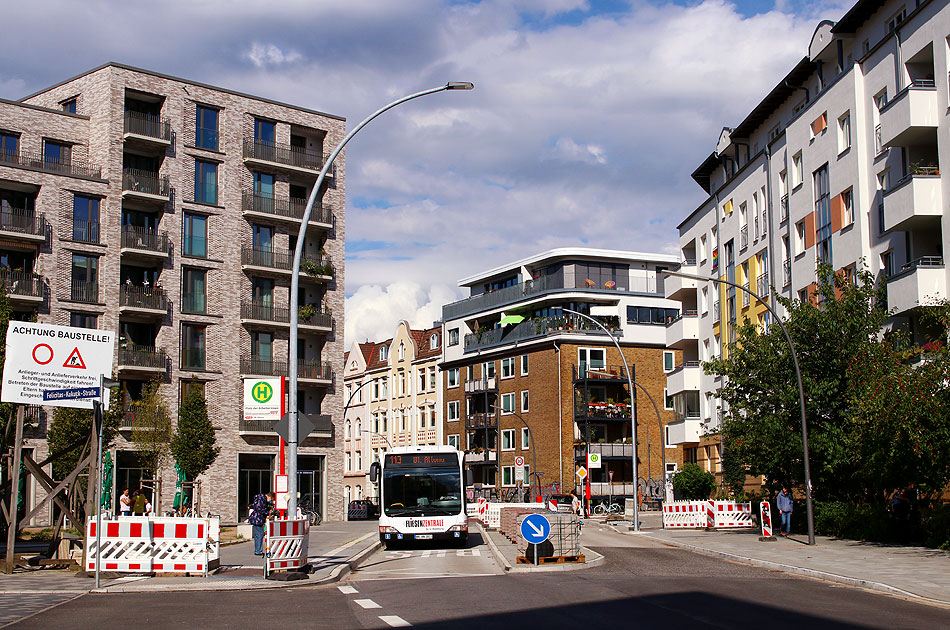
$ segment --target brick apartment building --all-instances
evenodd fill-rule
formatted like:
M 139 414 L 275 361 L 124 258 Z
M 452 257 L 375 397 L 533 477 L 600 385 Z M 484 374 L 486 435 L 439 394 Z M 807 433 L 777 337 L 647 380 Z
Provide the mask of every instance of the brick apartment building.
M 608 335 L 585 320 L 556 309 L 561 306 L 594 315 L 618 338 L 635 381 L 648 391 L 659 407 L 660 421 L 648 399 L 640 393 L 635 397 L 638 431 L 639 477 L 661 479 L 664 451 L 669 472 L 675 471 L 680 459 L 677 451 L 664 445 L 665 426 L 675 418 L 665 393 L 666 375 L 679 361 L 679 352 L 666 349 L 666 322 L 677 317 L 676 303 L 664 298 L 663 280 L 658 272 L 678 262 L 673 256 L 580 248 L 555 249 L 463 279 L 459 285 L 472 291 L 470 297 L 443 307 L 443 430 L 447 442 L 466 450 L 466 461 L 476 484 L 497 492 L 517 487 L 519 478 L 535 482 L 534 472 L 542 473 L 541 483 L 567 489 L 574 487 L 576 470 L 585 463 L 588 449 L 603 456 L 603 467 L 590 471 L 593 495 L 633 495 L 630 395 L 621 357 Z M 515 457 L 524 457 L 524 472 L 515 470 Z
M 286 375 L 289 332 L 289 289 L 293 251 L 305 204 L 328 152 L 345 134 L 345 121 L 339 117 L 111 62 L 17 101 L 0 100 L 0 274 L 18 318 L 56 324 L 115 330 L 120 338 L 114 365 L 127 411 L 121 436 L 113 449 L 116 488 L 136 485 L 153 471 L 142 471 L 129 438 L 144 385 L 155 378 L 172 418 L 189 387 L 203 388 L 221 454 L 201 479 L 201 506 L 231 522 L 244 517 L 252 494 L 271 487 L 278 439 L 270 426 L 258 426 L 242 421 L 242 379 Z M 343 311 L 344 161 L 339 159 L 308 224 L 300 294 L 299 409 L 316 416 L 318 428 L 300 444 L 301 491 L 331 520 L 342 516 L 342 402 L 333 382 L 342 369 L 342 317 Z M 45 435 L 52 409 L 31 409 L 28 446 L 39 459 L 47 454 Z M 163 509 L 168 509 L 174 490 L 173 471 L 163 471 Z M 29 489 L 28 503 L 39 500 L 37 488 Z

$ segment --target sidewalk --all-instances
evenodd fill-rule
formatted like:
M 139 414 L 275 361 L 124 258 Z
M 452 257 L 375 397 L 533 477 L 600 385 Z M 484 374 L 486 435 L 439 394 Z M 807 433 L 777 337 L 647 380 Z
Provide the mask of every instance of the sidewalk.
M 780 537 L 774 542 L 759 542 L 759 530 L 725 530 L 710 532 L 699 530 L 666 530 L 647 526 L 638 534 L 628 531 L 630 523 L 616 523 L 613 528 L 627 534 L 644 536 L 666 544 L 783 571 L 866 588 L 911 598 L 917 598 L 950 605 L 950 552 L 920 547 L 887 545 L 822 537 L 816 537 L 816 546 L 807 546 L 807 535 L 795 535 L 788 539 Z
M 131 575 L 101 580 L 101 588 L 97 592 L 134 592 L 259 589 L 321 584 L 338 580 L 359 561 L 379 547 L 377 523 L 373 521 L 326 522 L 311 529 L 309 542 L 308 555 L 314 571 L 307 580 L 286 582 L 263 579 L 263 559 L 253 555 L 253 545 L 251 541 L 221 547 L 221 568 L 207 577 L 154 577 Z M 12 575 L 0 574 L 0 594 L 50 592 L 79 594 L 94 591 L 94 579 L 81 576 L 75 572 L 55 570 L 17 571 Z

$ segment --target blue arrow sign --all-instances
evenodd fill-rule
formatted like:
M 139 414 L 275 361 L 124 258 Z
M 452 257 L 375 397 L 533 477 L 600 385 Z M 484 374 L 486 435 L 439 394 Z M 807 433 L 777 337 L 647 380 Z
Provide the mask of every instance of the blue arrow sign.
M 45 390 L 43 393 L 43 401 L 49 401 L 75 399 L 99 398 L 100 394 L 100 388 L 96 387 L 82 387 L 80 388 L 74 388 L 55 390 Z
M 543 542 L 548 539 L 551 531 L 551 524 L 543 514 L 530 514 L 523 519 L 520 530 L 522 536 L 527 543 L 536 544 Z

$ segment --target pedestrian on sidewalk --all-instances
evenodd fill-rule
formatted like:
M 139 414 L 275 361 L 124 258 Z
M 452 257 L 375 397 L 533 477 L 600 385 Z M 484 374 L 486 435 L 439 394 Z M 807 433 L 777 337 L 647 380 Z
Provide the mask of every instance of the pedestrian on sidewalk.
M 144 516 L 146 510 L 147 498 L 144 491 L 140 488 L 132 494 L 132 511 L 135 516 Z
M 120 516 L 131 516 L 132 510 L 132 504 L 131 499 L 129 495 L 129 489 L 127 488 L 123 490 L 123 491 L 120 497 Z
M 264 525 L 268 514 L 268 504 L 267 497 L 262 493 L 258 493 L 254 498 L 249 508 L 250 510 L 248 521 L 252 526 L 254 545 L 254 556 L 263 556 Z
M 781 518 L 781 525 L 780 529 L 783 536 L 790 536 L 791 517 L 793 510 L 793 500 L 790 494 L 787 486 L 783 486 L 782 490 L 777 497 L 776 502 Z

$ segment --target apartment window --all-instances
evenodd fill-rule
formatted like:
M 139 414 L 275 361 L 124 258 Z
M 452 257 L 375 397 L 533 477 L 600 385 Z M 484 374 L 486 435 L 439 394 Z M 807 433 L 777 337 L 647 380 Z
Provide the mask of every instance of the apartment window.
M 73 201 L 73 240 L 91 243 L 99 243 L 100 214 L 100 199 L 92 198 L 74 194 Z
M 885 170 L 877 175 L 878 205 L 878 214 L 879 231 L 882 235 L 886 230 L 884 211 L 884 195 L 889 187 L 889 170 Z
M 508 358 L 503 358 L 501 361 L 501 379 L 512 378 L 515 376 L 515 359 L 512 357 Z
M 814 138 L 823 132 L 824 132 L 827 126 L 827 112 L 823 112 L 820 116 L 811 123 L 810 128 L 811 134 L 811 138 Z
M 501 395 L 501 408 L 503 414 L 511 414 L 515 412 L 515 393 L 505 393 Z
M 494 360 L 489 362 L 485 362 L 481 364 L 481 374 L 483 379 L 489 379 L 495 377 L 495 364 Z
M 514 466 L 502 466 L 502 486 L 514 486 Z
M 668 372 L 672 371 L 675 367 L 675 355 L 673 351 L 663 351 L 663 368 L 664 372 Z
M 181 324 L 182 334 L 182 369 L 205 370 L 205 326 L 189 324 Z
M 429 385 L 429 391 L 435 391 L 437 383 L 436 379 L 436 375 L 437 371 L 435 367 L 428 367 Z
M 71 270 L 71 300 L 85 302 L 98 302 L 98 257 L 77 254 L 73 254 Z
M 427 376 L 425 368 L 419 368 L 417 372 L 418 384 L 417 391 L 422 392 L 427 391 Z
M 446 409 L 446 421 L 455 421 L 459 420 L 459 401 L 448 401 Z
M 707 238 L 705 234 L 700 236 L 699 247 L 699 258 L 701 263 L 705 263 L 707 256 Z
M 474 365 L 470 365 L 466 366 L 466 380 L 470 382 L 474 380 Z
M 254 135 L 255 143 L 267 146 L 274 146 L 276 141 L 276 126 L 274 122 L 259 119 L 255 119 L 254 124 Z
M 398 356 L 400 361 L 404 361 L 405 359 L 405 347 L 404 343 L 401 342 L 398 348 Z
M 793 161 L 792 184 L 793 189 L 799 187 L 803 182 L 803 162 L 802 153 L 799 152 L 793 156 Z
M 388 377 L 382 377 L 380 380 L 381 394 L 382 398 L 388 398 Z
M 703 287 L 701 294 L 701 312 L 705 315 L 708 311 L 708 287 Z
M 74 312 L 70 312 L 70 327 L 87 328 L 93 329 L 97 328 L 97 315 L 93 314 Z
M 510 451 L 515 450 L 515 429 L 505 429 L 501 431 L 502 435 L 502 451 Z
M 761 202 L 760 206 L 761 214 L 761 235 L 763 238 L 767 234 L 768 218 L 768 212 L 766 192 L 765 186 L 762 186 L 760 192 L 760 198 Z
M 386 346 L 381 346 L 379 350 L 379 360 L 382 361 L 386 361 L 388 358 L 388 347 Z
M 902 6 L 887 22 L 887 29 L 889 33 L 895 31 L 899 25 L 903 22 L 906 17 L 906 7 Z
M 258 172 L 252 172 L 252 188 L 254 195 L 260 198 L 261 209 L 266 210 L 273 211 L 273 201 L 275 186 L 275 176 L 271 174 Z
M 663 392 L 664 398 L 664 410 L 674 410 L 674 396 L 667 394 L 667 388 L 664 388 Z
M 819 261 L 832 264 L 831 223 L 830 196 L 829 188 L 828 165 L 826 164 L 813 173 L 813 182 L 815 201 L 816 233 L 817 255 Z
M 887 278 L 894 274 L 894 256 L 892 250 L 881 254 L 881 269 L 884 277 Z
M 74 97 L 60 103 L 62 111 L 73 114 L 77 113 L 77 108 L 78 98 Z
M 182 273 L 182 298 L 180 308 L 182 312 L 195 313 L 205 313 L 207 308 L 206 291 L 206 277 L 207 271 L 203 269 L 183 268 Z
M 455 449 L 459 449 L 460 439 L 460 434 L 451 434 L 447 436 L 447 444 L 451 447 Z
M 521 376 L 527 376 L 529 373 L 529 355 L 525 354 L 526 355 L 521 355 Z
M 458 345 L 459 341 L 459 328 L 456 328 L 448 330 L 447 346 L 453 346 Z
M 54 168 L 59 165 L 68 166 L 71 161 L 71 145 L 50 140 L 44 140 L 43 144 L 44 166 L 47 168 Z
M 199 258 L 207 258 L 207 229 L 208 217 L 187 212 L 183 214 L 183 240 L 182 247 L 184 256 Z
M 438 349 L 439 345 L 439 338 L 438 334 L 432 334 L 430 337 L 430 350 Z
M 521 450 L 528 450 L 530 447 L 530 435 L 528 427 L 521 427 Z
M 0 160 L 7 161 L 14 161 L 18 154 L 19 136 L 5 132 L 0 134 Z
M 215 163 L 195 160 L 195 174 L 194 201 L 202 203 L 213 204 L 217 205 L 217 190 L 218 184 L 217 169 L 218 165 Z
M 529 390 L 521 390 L 521 412 L 523 413 L 529 411 Z
M 446 386 L 450 388 L 459 386 L 459 368 L 451 368 L 446 371 Z
M 752 199 L 753 225 L 753 238 L 757 241 L 760 235 L 759 210 L 759 201 L 758 192 L 754 192 Z
M 841 200 L 843 208 L 843 223 L 845 227 L 854 223 L 853 194 L 853 189 L 849 189 L 841 192 Z
M 851 144 L 851 125 L 850 112 L 846 112 L 842 116 L 838 118 L 838 150 L 839 154 L 850 148 Z
M 219 110 L 199 105 L 196 108 L 196 128 L 195 141 L 196 147 L 215 151 L 218 150 L 218 126 Z
M 805 250 L 805 221 L 801 221 L 795 224 L 795 232 L 794 253 L 796 256 L 802 254 Z
M 585 373 L 589 370 L 604 370 L 606 367 L 605 354 L 605 350 L 601 348 L 578 348 L 578 359 L 581 373 Z

